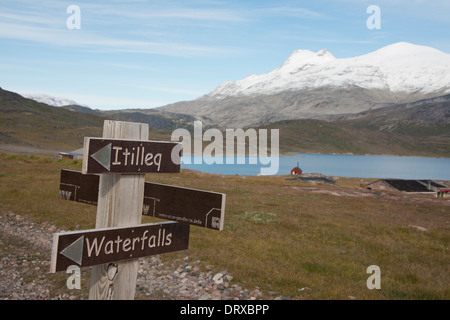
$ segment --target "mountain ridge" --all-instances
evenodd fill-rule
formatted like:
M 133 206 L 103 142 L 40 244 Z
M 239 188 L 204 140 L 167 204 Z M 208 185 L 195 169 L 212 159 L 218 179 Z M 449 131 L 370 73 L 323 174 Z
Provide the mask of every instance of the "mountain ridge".
M 405 92 L 412 93 L 417 92 L 428 93 L 445 90 L 445 93 L 450 93 L 450 55 L 434 48 L 416 45 L 404 42 L 389 45 L 367 54 L 349 58 L 336 58 L 324 48 L 316 53 L 308 50 L 296 50 L 278 67 L 267 73 L 259 75 L 251 75 L 240 80 L 226 82 L 198 99 L 220 99 L 224 97 L 259 94 L 272 94 L 289 90 L 297 90 L 335 86 L 339 87 L 356 86 L 368 89 L 383 89 L 395 92 Z
M 156 110 L 189 115 L 205 119 L 212 125 L 235 128 L 254 126 L 277 121 L 299 119 L 322 119 L 332 116 L 356 113 L 397 104 L 412 102 L 444 95 L 450 93 L 450 54 L 429 47 L 416 45 L 404 42 L 394 43 L 367 54 L 351 58 L 338 59 L 325 49 L 315 53 L 308 50 L 296 50 L 278 67 L 262 75 L 251 75 L 240 80 L 224 82 L 212 91 L 192 101 L 183 101 L 156 108 Z
M 148 123 L 152 131 L 152 138 L 163 137 L 170 139 L 171 131 L 177 128 L 192 130 L 194 120 L 201 120 L 206 128 L 230 129 L 243 128 L 262 128 L 280 125 L 285 135 L 280 137 L 280 143 L 286 152 L 302 151 L 294 136 L 303 137 L 309 152 L 325 152 L 327 146 L 335 152 L 396 154 L 396 150 L 403 155 L 434 155 L 450 157 L 450 64 L 449 55 L 433 48 L 402 43 L 398 43 L 355 58 L 338 59 L 325 49 L 315 52 L 301 49 L 296 51 L 277 68 L 262 76 L 271 77 L 282 74 L 297 74 L 316 68 L 329 72 L 339 70 L 343 79 L 350 73 L 363 74 L 363 83 L 370 83 L 369 79 L 389 79 L 388 74 L 383 76 L 367 67 L 368 60 L 403 70 L 391 85 L 387 87 L 374 80 L 371 88 L 348 82 L 343 86 L 328 79 L 319 86 L 298 90 L 289 90 L 287 85 L 279 92 L 268 91 L 264 94 L 258 94 L 258 86 L 254 87 L 256 94 L 234 95 L 211 99 L 208 94 L 191 101 L 183 101 L 153 109 L 131 109 L 108 111 L 95 110 L 80 105 L 69 105 L 54 107 L 28 99 L 18 94 L 0 89 L 0 143 L 11 144 L 15 143 L 40 146 L 52 142 L 56 145 L 80 144 L 86 132 L 99 132 L 102 120 L 107 119 Z M 410 65 L 411 61 L 427 61 L 431 57 L 446 57 L 432 60 L 432 65 L 439 65 L 440 75 L 430 83 L 433 90 L 419 90 L 391 91 L 392 84 L 402 85 L 409 74 L 412 78 L 411 83 L 427 82 L 437 69 L 423 70 L 426 64 Z M 253 75 L 243 79 L 257 83 L 260 76 Z M 353 140 L 356 136 L 363 137 L 367 147 Z M 393 53 L 404 58 L 402 62 L 389 58 Z M 335 62 L 344 60 L 344 67 L 336 69 Z M 402 73 L 406 65 L 411 72 Z M 360 68 L 353 71 L 354 61 Z M 446 80 L 434 85 L 442 79 Z
M 450 95 L 447 96 L 414 102 L 406 105 L 388 106 L 354 115 L 349 115 L 319 120 L 312 119 L 285 120 L 254 127 L 255 129 L 274 128 L 280 130 L 280 151 L 284 153 L 296 152 L 329 153 L 380 154 L 450 157 L 450 131 L 449 127 Z M 0 151 L 39 154 L 56 154 L 60 151 L 68 152 L 81 147 L 85 136 L 101 136 L 103 120 L 108 119 L 149 123 L 151 139 L 169 141 L 172 131 L 176 128 L 186 128 L 192 132 L 194 117 L 152 110 L 143 110 L 135 109 L 105 112 L 99 111 L 99 115 L 84 112 L 84 109 L 69 110 L 62 107 L 54 107 L 25 98 L 18 94 L 0 89 Z M 381 112 L 372 117 L 369 112 Z M 204 129 L 212 127 L 205 124 Z M 403 118 L 397 119 L 399 113 Z M 411 111 L 410 115 L 403 110 Z M 205 122 L 211 119 L 202 118 Z M 396 121 L 392 126 L 391 119 Z
M 70 99 L 44 94 L 21 94 L 22 97 L 29 99 L 52 106 L 59 107 L 71 105 L 81 105 L 74 101 Z

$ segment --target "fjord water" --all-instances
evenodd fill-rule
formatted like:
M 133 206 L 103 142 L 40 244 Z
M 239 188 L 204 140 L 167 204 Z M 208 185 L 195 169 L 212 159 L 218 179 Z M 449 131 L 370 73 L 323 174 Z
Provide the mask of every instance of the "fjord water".
M 318 173 L 330 176 L 370 178 L 424 179 L 443 180 L 450 180 L 450 158 L 413 157 L 393 156 L 353 155 L 323 154 L 308 154 L 300 153 L 289 156 L 280 156 L 278 175 L 289 175 L 292 168 L 296 167 L 298 162 L 300 167 L 304 173 Z M 259 175 L 261 167 L 267 168 L 271 164 L 262 164 L 257 157 L 249 158 L 251 157 L 235 157 L 234 164 L 228 164 L 225 157 L 222 164 L 213 163 L 208 165 L 208 158 L 196 157 L 188 158 L 183 156 L 181 167 L 183 169 L 190 169 L 210 173 L 228 175 Z M 238 158 L 245 164 L 236 164 Z M 249 164 L 251 159 L 257 164 Z M 195 164 L 195 159 L 202 164 Z M 209 164 L 214 161 L 210 159 Z

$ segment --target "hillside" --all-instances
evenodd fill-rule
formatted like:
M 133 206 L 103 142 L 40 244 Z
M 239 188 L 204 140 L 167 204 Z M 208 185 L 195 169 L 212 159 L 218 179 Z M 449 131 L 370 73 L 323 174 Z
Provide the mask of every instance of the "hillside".
M 153 109 L 125 109 L 127 110 L 108 111 L 104 111 L 102 115 L 108 118 L 121 121 L 126 121 L 147 123 L 152 132 L 169 133 L 178 128 L 182 128 L 193 129 L 193 122 L 197 119 L 194 117 L 189 115 L 179 114 L 157 111 Z
M 204 119 L 208 125 L 224 128 L 237 128 L 257 126 L 284 120 L 307 119 L 326 119 L 332 116 L 354 114 L 368 110 L 389 106 L 396 103 L 413 102 L 416 98 L 400 93 L 396 93 L 375 89 L 371 90 L 358 87 L 339 88 L 335 87 L 326 87 L 322 88 L 307 89 L 300 91 L 289 91 L 273 94 L 264 94 L 252 96 L 233 96 L 218 100 L 201 99 L 175 103 L 155 110 L 190 115 L 199 119 Z
M 293 152 L 308 153 L 332 153 L 343 154 L 347 153 L 360 154 L 385 155 L 419 156 L 442 157 L 450 157 L 450 141 L 449 137 L 419 136 L 397 134 L 355 127 L 348 123 L 308 119 L 303 119 L 299 120 L 290 120 L 282 121 L 263 126 L 260 128 L 275 129 L 280 129 L 280 152 L 285 153 Z
M 326 117 L 322 120 L 312 119 L 283 120 L 257 126 L 252 128 L 280 129 L 280 151 L 285 154 L 291 152 L 375 154 L 406 155 L 444 157 L 450 157 L 449 110 L 450 95 L 429 99 L 406 104 L 396 104 L 359 113 Z M 25 98 L 13 92 L 0 89 L 0 151 L 33 153 L 54 155 L 61 151 L 70 151 L 82 147 L 84 136 L 101 136 L 103 119 L 110 119 L 149 123 L 151 139 L 169 141 L 173 130 L 177 128 L 186 128 L 192 132 L 193 123 L 197 117 L 154 110 L 137 110 L 100 111 L 78 106 L 54 107 Z M 205 122 L 204 130 L 212 126 L 209 119 L 202 118 Z
M 384 132 L 419 137 L 425 137 L 437 136 L 450 138 L 450 94 L 434 98 L 421 100 L 415 102 L 395 105 L 374 110 L 371 110 L 357 114 L 344 116 L 340 118 L 342 122 L 357 128 L 362 128 Z
M 0 143 L 2 150 L 19 150 L 29 150 L 38 153 L 43 153 L 63 151 L 68 151 L 82 147 L 84 136 L 97 136 L 101 133 L 103 122 L 103 118 L 95 115 L 91 115 L 74 112 L 62 108 L 54 107 L 28 99 L 16 93 L 4 90 L 0 88 Z
M 355 114 L 350 114 L 339 116 L 329 117 L 327 121 L 309 120 L 296 120 L 277 122 L 269 126 L 273 128 L 280 128 L 280 134 L 283 138 L 280 145 L 285 150 L 320 153 L 327 152 L 337 153 L 376 154 L 405 155 L 435 156 L 450 157 L 450 94 L 439 97 L 421 100 L 412 103 L 396 104 Z

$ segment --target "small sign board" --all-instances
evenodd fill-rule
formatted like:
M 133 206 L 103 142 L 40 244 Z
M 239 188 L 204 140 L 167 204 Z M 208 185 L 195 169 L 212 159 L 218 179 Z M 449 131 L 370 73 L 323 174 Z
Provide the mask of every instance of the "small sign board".
M 225 211 L 226 194 L 181 187 L 145 182 L 144 190 L 143 215 L 152 216 L 158 218 L 182 222 L 197 226 L 219 230 L 223 230 Z M 81 172 L 69 170 L 61 170 L 59 197 L 62 199 L 96 205 L 98 200 L 99 175 L 93 174 L 82 174 Z
M 182 222 L 197 226 L 219 230 L 223 230 L 225 211 L 225 204 L 226 196 L 225 194 L 186 188 L 146 182 L 144 188 L 144 199 L 143 214 L 149 216 L 170 220 Z
M 84 140 L 84 149 L 82 173 L 111 173 L 134 174 L 157 173 L 180 173 L 180 147 L 178 142 L 143 141 L 135 140 L 92 138 L 86 137 Z
M 98 201 L 99 186 L 99 182 L 100 176 L 96 174 L 87 174 L 83 175 L 80 171 L 66 170 L 61 170 L 60 179 L 59 198 L 61 199 L 84 203 L 93 205 L 97 205 Z
M 160 223 L 144 224 L 132 227 L 118 228 L 97 229 L 60 233 L 54 233 L 50 268 L 50 272 L 53 273 L 66 270 L 71 265 L 77 265 L 80 267 L 87 267 L 107 263 L 115 262 L 188 249 L 189 237 L 189 225 L 176 222 L 162 222 Z

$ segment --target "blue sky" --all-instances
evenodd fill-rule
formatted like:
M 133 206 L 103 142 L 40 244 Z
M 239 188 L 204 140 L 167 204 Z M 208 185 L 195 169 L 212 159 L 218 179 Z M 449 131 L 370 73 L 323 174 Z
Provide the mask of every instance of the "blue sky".
M 175 102 L 195 99 L 212 90 L 225 81 L 237 80 L 249 75 L 265 73 L 280 65 L 295 49 L 307 49 L 316 52 L 325 48 L 338 58 L 350 57 L 365 54 L 395 42 L 404 41 L 433 47 L 450 54 L 450 0 L 379 0 L 259 1 L 237 1 L 193 0 L 174 1 L 112 0 L 107 1 L 55 0 L 0 0 L 0 88 L 21 93 L 40 93 L 68 98 L 97 109 L 152 108 Z M 377 5 L 381 10 L 381 29 L 368 30 L 366 22 L 370 15 L 366 11 L 369 5 Z M 73 15 L 66 11 L 71 4 L 80 7 L 80 29 L 68 29 L 66 22 Z

